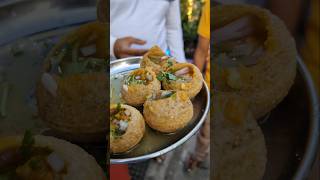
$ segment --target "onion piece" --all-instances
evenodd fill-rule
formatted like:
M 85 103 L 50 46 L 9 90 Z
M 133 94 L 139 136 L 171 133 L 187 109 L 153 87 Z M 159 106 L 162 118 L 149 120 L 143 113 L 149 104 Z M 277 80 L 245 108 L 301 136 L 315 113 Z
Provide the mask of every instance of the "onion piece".
M 41 81 L 44 87 L 49 93 L 55 97 L 57 96 L 57 91 L 58 87 L 57 83 L 53 77 L 48 73 L 44 73 L 42 76 Z
M 153 77 L 152 79 L 152 75 L 148 74 L 147 73 L 146 78 L 148 81 L 152 81 Z
M 128 86 L 124 84 L 122 88 L 123 88 L 124 91 L 128 92 Z
M 184 67 L 186 68 L 183 68 L 175 72 L 174 75 L 179 76 L 189 73 L 190 71 L 188 67 Z
M 125 115 L 130 116 L 131 115 L 130 111 L 126 109 L 125 112 L 124 110 Z
M 169 91 L 162 91 L 161 94 L 161 98 L 165 98 L 170 96 L 174 93 L 173 92 Z
M 92 55 L 96 53 L 96 45 L 88 45 L 90 46 L 82 47 L 80 50 L 83 56 L 88 56 Z
M 163 56 L 159 59 L 163 61 L 164 60 L 166 60 L 170 58 L 169 56 Z
M 119 130 L 122 131 L 126 131 L 126 130 L 128 126 L 128 122 L 123 120 L 120 120 L 119 123 Z
M 47 162 L 50 166 L 54 172 L 58 173 L 62 171 L 63 170 L 65 166 L 65 162 L 64 161 L 57 153 L 53 152 L 47 157 Z
M 252 17 L 248 16 L 244 16 L 220 28 L 213 31 L 213 34 L 214 44 L 218 44 L 218 43 L 234 39 L 236 39 L 247 36 L 253 33 L 254 32 L 254 28 L 252 24 Z

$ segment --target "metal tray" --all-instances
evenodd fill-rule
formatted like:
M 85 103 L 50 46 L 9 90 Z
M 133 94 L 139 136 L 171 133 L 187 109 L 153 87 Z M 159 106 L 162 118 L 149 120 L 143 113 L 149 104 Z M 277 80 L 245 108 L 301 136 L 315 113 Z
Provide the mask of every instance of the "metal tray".
M 298 66 L 298 72 L 295 82 L 288 95 L 269 115 L 263 122 L 259 122 L 265 137 L 268 153 L 267 157 L 268 159 L 264 180 L 278 180 L 295 179 L 299 180 L 308 178 L 317 152 L 319 141 L 319 131 L 320 127 L 319 120 L 319 104 L 317 95 L 310 75 L 302 60 L 298 56 L 297 60 Z
M 209 111 L 210 103 L 210 97 L 209 90 L 205 82 L 203 87 L 199 94 L 194 98 L 193 103 L 194 111 L 194 115 L 190 123 L 186 127 L 179 131 L 173 134 L 164 134 L 157 132 L 146 126 L 146 131 L 144 137 L 140 143 L 133 149 L 127 153 L 115 155 L 111 155 L 110 160 L 111 164 L 127 163 L 131 163 L 145 160 L 159 156 L 164 154 L 176 148 L 181 145 L 194 135 L 198 131 L 202 124 L 205 120 Z M 131 58 L 127 58 L 114 61 L 110 63 L 110 73 L 111 79 L 110 84 L 110 88 L 115 88 L 113 93 L 117 95 L 120 93 L 118 87 L 120 88 L 120 82 L 123 75 L 127 74 L 133 70 L 140 67 L 140 63 L 141 57 L 133 57 Z M 120 100 L 116 99 L 113 103 L 115 103 Z

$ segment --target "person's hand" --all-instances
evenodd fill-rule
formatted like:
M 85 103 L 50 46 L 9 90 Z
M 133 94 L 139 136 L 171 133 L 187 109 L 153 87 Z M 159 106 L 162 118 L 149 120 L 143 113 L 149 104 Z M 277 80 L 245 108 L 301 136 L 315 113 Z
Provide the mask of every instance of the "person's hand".
M 146 42 L 140 39 L 139 39 L 132 37 L 123 37 L 125 38 L 121 38 L 117 39 L 114 45 L 114 53 L 117 58 L 123 58 L 133 56 L 141 56 L 147 52 L 147 49 L 137 49 L 131 48 L 132 43 L 133 44 L 144 45 Z

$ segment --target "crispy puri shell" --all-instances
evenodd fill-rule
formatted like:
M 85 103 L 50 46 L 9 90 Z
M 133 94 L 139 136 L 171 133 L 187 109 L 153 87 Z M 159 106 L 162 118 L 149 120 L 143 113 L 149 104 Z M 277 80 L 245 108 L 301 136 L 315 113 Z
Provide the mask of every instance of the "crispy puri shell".
M 103 138 L 106 133 L 107 127 L 105 126 L 107 117 L 107 112 L 105 109 L 108 97 L 106 92 L 107 86 L 107 81 L 106 76 L 99 73 L 80 75 L 72 75 L 62 79 L 56 76 L 55 78 L 58 84 L 57 97 L 54 97 L 48 92 L 46 90 L 40 82 L 37 90 L 37 99 L 39 114 L 42 119 L 49 127 L 62 133 L 69 134 L 68 136 L 75 136 L 74 139 L 86 141 L 86 139 L 82 139 L 91 137 L 95 138 L 99 137 Z
M 232 94 L 224 94 L 216 93 L 214 98 L 213 127 L 211 134 L 213 146 L 213 165 L 211 171 L 214 172 L 213 180 L 259 180 L 263 179 L 267 160 L 267 152 L 264 137 L 261 130 L 249 109 L 249 102 L 239 96 Z
M 238 84 L 241 83 L 234 92 L 241 96 L 250 99 L 250 108 L 256 119 L 260 118 L 273 109 L 288 93 L 294 81 L 296 73 L 296 58 L 297 54 L 294 41 L 284 24 L 280 19 L 272 14 L 268 11 L 254 6 L 242 5 L 226 5 L 214 7 L 212 12 L 216 20 L 214 21 L 213 25 L 214 29 L 223 25 L 235 19 L 245 15 L 252 15 L 258 18 L 265 28 L 267 37 L 264 43 L 265 51 L 264 55 L 260 56 L 257 64 L 249 67 L 241 66 L 237 69 L 223 68 L 217 65 L 213 66 L 214 78 L 215 87 L 222 87 L 219 91 L 233 91 L 225 89 L 227 80 L 226 76 L 232 72 L 240 75 L 239 81 L 235 82 Z
M 145 118 L 146 123 L 152 128 L 158 131 L 166 133 L 170 133 L 175 132 L 180 129 L 186 126 L 191 120 L 193 116 L 193 105 L 186 93 L 181 91 L 177 91 L 175 96 L 172 96 L 168 98 L 156 100 L 147 100 L 144 105 L 143 113 Z
M 35 137 L 35 146 L 40 147 L 48 147 L 59 155 L 67 164 L 67 173 L 63 176 L 63 180 L 69 180 L 73 179 L 82 180 L 105 180 L 106 178 L 100 166 L 99 166 L 94 158 L 78 146 L 75 145 L 63 140 L 52 137 L 39 135 Z M 16 147 L 21 145 L 21 142 L 23 138 L 22 136 L 13 136 L 9 137 L 4 137 L 0 138 L 0 151 L 3 150 Z
M 126 109 L 130 111 L 131 115 L 131 118 L 128 124 L 128 126 L 126 132 L 122 136 L 118 137 L 113 137 L 110 133 L 110 147 L 111 153 L 123 153 L 130 150 L 140 142 L 144 135 L 145 129 L 145 124 L 144 119 L 142 115 L 138 110 L 133 107 L 127 105 L 121 104 L 121 107 Z M 114 105 L 111 105 L 110 109 L 114 109 L 118 105 L 112 104 Z
M 103 73 L 88 73 L 86 74 L 79 74 L 62 77 L 56 75 L 52 75 L 56 81 L 58 86 L 57 93 L 57 97 L 54 97 L 46 90 L 41 82 L 38 83 L 36 92 L 39 114 L 42 119 L 48 126 L 67 138 L 77 141 L 95 141 L 104 140 L 107 129 L 106 125 L 107 113 L 105 109 L 108 100 L 107 85 L 107 76 Z M 93 22 L 82 26 L 69 34 L 60 41 L 50 52 L 44 63 L 44 72 L 50 71 L 51 67 L 50 58 L 67 43 L 71 42 L 76 38 L 80 43 L 80 45 L 86 45 L 86 40 L 91 34 L 93 31 L 98 37 L 96 43 L 97 51 L 94 57 L 103 58 L 107 58 L 106 45 L 106 29 L 104 28 L 105 24 L 97 22 Z
M 149 68 L 144 68 L 146 69 L 141 68 L 131 72 L 130 74 L 133 74 L 137 72 L 138 71 L 145 71 L 149 72 L 152 76 L 153 80 L 146 85 L 142 84 L 138 84 L 128 85 L 128 89 L 124 89 L 122 85 L 121 89 L 121 94 L 126 103 L 133 106 L 139 106 L 143 104 L 146 100 L 148 96 L 155 92 L 159 91 L 161 88 L 161 84 L 158 80 L 155 73 Z
M 189 67 L 192 71 L 192 79 L 190 82 L 184 83 L 172 81 L 163 81 L 163 88 L 167 90 L 183 91 L 187 93 L 190 99 L 193 99 L 200 91 L 203 85 L 203 77 L 200 71 L 195 65 L 188 63 L 179 63 L 174 65 L 167 71 L 169 71 L 173 69 L 181 69 L 185 67 Z
M 143 57 L 140 63 L 140 66 L 143 68 L 147 67 L 151 68 L 157 75 L 160 71 L 164 71 L 168 68 L 167 64 L 167 61 L 163 61 L 159 64 L 156 63 L 150 60 L 150 56 L 162 57 L 166 55 L 159 46 L 153 46 L 153 47 L 149 49 L 149 50 Z M 178 63 L 174 60 L 171 62 L 174 64 Z

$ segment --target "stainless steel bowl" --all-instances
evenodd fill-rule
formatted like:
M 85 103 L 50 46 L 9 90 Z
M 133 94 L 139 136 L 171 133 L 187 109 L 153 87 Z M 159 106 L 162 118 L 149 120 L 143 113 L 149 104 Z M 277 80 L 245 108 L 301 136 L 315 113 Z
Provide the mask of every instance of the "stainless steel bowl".
M 111 164 L 127 163 L 131 163 L 145 160 L 153 158 L 164 154 L 176 148 L 181 145 L 194 135 L 200 128 L 202 124 L 205 120 L 209 110 L 210 104 L 210 97 L 209 90 L 205 82 L 203 88 L 193 101 L 194 111 L 194 115 L 192 120 L 187 127 L 173 134 L 165 134 L 159 133 L 147 127 L 145 135 L 140 144 L 132 150 L 126 154 L 112 155 L 110 159 Z M 127 58 L 114 61 L 110 63 L 110 76 L 117 76 L 129 73 L 131 71 L 140 67 L 140 63 L 141 57 L 133 57 L 131 58 Z M 111 89 L 113 86 L 111 83 Z

